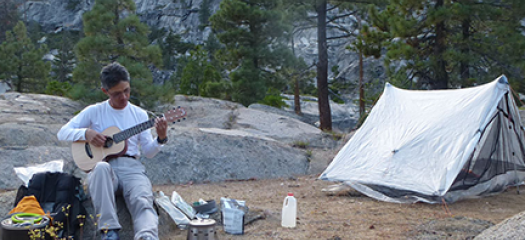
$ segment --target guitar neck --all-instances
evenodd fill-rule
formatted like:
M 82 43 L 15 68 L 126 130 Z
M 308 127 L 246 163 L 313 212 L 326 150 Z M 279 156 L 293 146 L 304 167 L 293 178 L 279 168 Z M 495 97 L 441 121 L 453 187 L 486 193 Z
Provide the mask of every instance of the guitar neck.
M 155 122 L 155 119 L 149 119 L 151 120 L 135 125 L 135 126 L 122 131 L 118 133 L 113 135 L 113 142 L 118 143 L 125 140 L 150 128 L 154 126 Z

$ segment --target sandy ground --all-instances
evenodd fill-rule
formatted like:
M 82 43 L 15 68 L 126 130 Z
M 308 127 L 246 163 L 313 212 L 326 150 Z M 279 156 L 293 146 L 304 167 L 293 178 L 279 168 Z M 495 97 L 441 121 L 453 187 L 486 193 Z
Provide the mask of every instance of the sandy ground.
M 286 179 L 259 180 L 170 186 L 156 186 L 153 190 L 161 190 L 170 195 L 175 190 L 188 202 L 196 201 L 200 198 L 213 199 L 218 203 L 221 196 L 245 201 L 250 210 L 262 212 L 265 218 L 246 225 L 244 235 L 229 235 L 224 232 L 222 226 L 216 226 L 219 239 L 328 239 L 332 240 L 343 239 L 470 239 L 488 227 L 525 210 L 525 194 L 518 194 L 517 189 L 512 188 L 498 195 L 475 199 L 464 200 L 449 205 L 420 203 L 414 204 L 400 204 L 381 202 L 352 191 L 344 191 L 330 196 L 321 190 L 335 184 L 331 182 L 316 180 L 317 174 Z M 287 229 L 280 226 L 282 204 L 288 192 L 293 192 L 298 200 L 297 228 Z M 187 231 L 178 230 L 161 240 L 186 239 Z

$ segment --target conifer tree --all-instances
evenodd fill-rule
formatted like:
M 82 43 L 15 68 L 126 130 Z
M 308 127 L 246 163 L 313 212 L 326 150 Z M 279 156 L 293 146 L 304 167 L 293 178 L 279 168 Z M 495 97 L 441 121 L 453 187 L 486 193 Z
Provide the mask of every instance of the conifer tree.
M 442 0 L 417 1 L 413 0 L 403 1 L 396 0 L 391 2 L 385 10 L 379 13 L 372 13 L 377 16 L 374 22 L 375 29 L 389 34 L 387 41 L 387 58 L 385 62 L 388 68 L 388 73 L 394 83 L 403 87 L 434 89 L 465 87 L 489 81 L 502 74 L 506 74 L 513 79 L 523 79 L 523 72 L 520 67 L 524 61 L 523 54 L 525 38 L 522 34 L 523 28 L 520 22 L 525 16 L 523 9 L 523 4 L 516 0 L 473 1 L 469 0 L 453 2 Z
M 221 2 L 220 8 L 210 19 L 213 29 L 218 32 L 217 37 L 225 46 L 225 50 L 221 51 L 221 60 L 227 62 L 228 69 L 233 71 L 230 75 L 233 88 L 232 99 L 245 105 L 256 102 L 264 98 L 268 88 L 282 83 L 270 71 L 275 71 L 291 54 L 290 49 L 284 46 L 287 39 L 286 35 L 290 31 L 288 26 L 284 24 L 282 13 L 278 8 L 280 0 L 225 0 Z
M 74 48 L 76 43 L 80 40 L 80 33 L 77 31 L 70 31 L 63 29 L 62 31 L 53 35 L 49 39 L 48 44 L 50 49 L 57 49 L 58 53 L 53 60 L 52 72 L 55 73 L 53 77 L 56 81 L 61 82 L 71 82 L 71 76 L 74 68 L 75 58 Z
M 4 41 L 5 39 L 5 33 L 10 30 L 16 25 L 19 20 L 19 16 L 17 8 L 15 3 L 14 0 L 3 0 L 1 1 L 0 2 L 0 42 Z
M 211 15 L 210 6 L 210 0 L 202 0 L 199 11 L 199 19 L 200 23 L 199 27 L 201 30 L 205 28 L 205 27 L 209 25 L 209 19 Z
M 27 92 L 42 93 L 46 86 L 51 68 L 51 64 L 42 59 L 47 52 L 47 47 L 44 43 L 38 47 L 33 44 L 27 33 L 26 25 L 20 20 L 13 29 L 12 31 L 6 31 L 6 41 L 0 45 L 0 79 L 7 79 L 11 81 L 15 91 L 22 92 Z
M 81 91 L 82 95 L 77 92 L 77 97 L 89 101 L 97 101 L 101 99 L 100 91 L 91 91 L 100 87 L 99 74 L 102 67 L 112 62 L 117 61 L 127 68 L 130 74 L 132 87 L 131 99 L 134 103 L 149 106 L 160 98 L 157 94 L 162 92 L 152 82 L 152 75 L 148 67 L 154 66 L 158 67 L 162 66 L 162 57 L 158 45 L 151 45 L 148 40 L 149 27 L 141 22 L 135 13 L 135 3 L 131 0 L 96 0 L 93 9 L 83 15 L 85 37 L 76 45 L 75 52 L 79 62 L 73 73 L 73 80 L 77 89 L 87 89 L 88 93 Z M 99 95 L 86 95 L 92 92 L 96 92 Z
M 351 15 L 356 14 L 355 10 L 362 7 L 367 4 L 381 3 L 385 0 L 312 0 L 302 1 L 286 0 L 284 1 L 294 14 L 287 15 L 295 19 L 294 23 L 302 19 L 303 25 L 296 26 L 296 31 L 300 31 L 310 28 L 317 28 L 318 34 L 317 42 L 318 50 L 318 59 L 316 63 L 317 67 L 317 94 L 319 106 L 320 120 L 320 128 L 328 131 L 332 129 L 331 112 L 329 101 L 329 92 L 330 84 L 328 80 L 328 49 L 331 40 L 355 37 L 355 29 L 349 29 L 341 25 L 337 24 L 338 20 L 347 18 Z M 344 9 L 349 11 L 341 14 L 328 14 L 335 9 Z M 337 35 L 326 35 L 329 29 L 333 32 L 338 32 Z M 315 21 L 312 21 L 311 13 L 316 13 Z
M 182 94 L 200 96 L 207 96 L 211 95 L 216 96 L 214 93 L 208 92 L 207 85 L 211 82 L 219 83 L 221 80 L 220 75 L 213 65 L 208 61 L 208 55 L 206 51 L 201 46 L 197 46 L 196 49 L 191 51 L 191 54 L 188 62 L 183 70 L 180 87 L 180 91 Z

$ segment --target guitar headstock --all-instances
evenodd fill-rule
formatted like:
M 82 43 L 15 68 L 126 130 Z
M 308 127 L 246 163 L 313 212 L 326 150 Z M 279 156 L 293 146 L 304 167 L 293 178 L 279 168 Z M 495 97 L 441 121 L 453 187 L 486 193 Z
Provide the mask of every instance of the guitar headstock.
M 164 115 L 164 116 L 168 122 L 174 122 L 172 123 L 178 122 L 182 119 L 184 120 L 186 116 L 186 110 L 183 108 L 179 106 L 177 107 L 172 109 L 165 112 Z

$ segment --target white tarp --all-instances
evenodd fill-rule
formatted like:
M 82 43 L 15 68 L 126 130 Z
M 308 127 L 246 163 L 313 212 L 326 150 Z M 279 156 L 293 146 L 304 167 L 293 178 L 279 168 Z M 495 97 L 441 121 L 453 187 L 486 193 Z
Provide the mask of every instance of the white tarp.
M 399 89 L 387 83 L 383 93 L 362 126 L 340 151 L 320 177 L 322 180 L 343 181 L 349 183 L 379 185 L 396 189 L 412 191 L 431 196 L 443 196 L 448 191 L 459 172 L 472 153 L 480 137 L 480 132 L 487 124 L 496 111 L 499 101 L 509 90 L 506 78 L 502 76 L 493 82 L 476 87 L 452 90 L 417 91 Z

